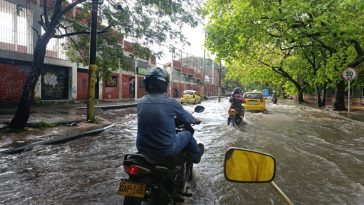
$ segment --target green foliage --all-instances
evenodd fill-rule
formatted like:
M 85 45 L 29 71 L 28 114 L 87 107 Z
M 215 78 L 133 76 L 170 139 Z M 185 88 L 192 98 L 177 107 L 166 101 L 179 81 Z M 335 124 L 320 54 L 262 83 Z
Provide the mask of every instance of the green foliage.
M 359 57 L 363 56 L 364 36 L 362 32 L 364 28 L 364 2 L 351 0 L 346 1 L 334 0 L 329 2 L 312 0 L 304 1 L 297 0 L 283 1 L 220 0 L 208 0 L 204 6 L 203 14 L 210 19 L 206 27 L 207 37 L 206 46 L 228 63 L 227 79 L 238 80 L 243 83 L 258 82 L 274 87 L 283 86 L 287 92 L 294 92 L 293 89 L 309 90 L 317 85 L 325 87 L 334 87 L 341 78 L 341 71 L 349 65 L 359 60 L 359 65 L 362 61 Z
M 36 122 L 34 125 L 35 128 L 42 128 L 40 129 L 50 128 L 55 126 L 54 124 L 46 121 L 41 120 L 41 121 Z
M 357 67 L 356 72 L 357 70 L 357 77 L 353 82 L 353 86 L 354 86 L 364 89 L 364 64 L 361 64 L 363 65 Z
M 98 15 L 98 30 L 99 34 L 97 37 L 97 57 L 96 62 L 99 76 L 108 78 L 113 70 L 129 66 L 128 59 L 124 56 L 123 49 L 121 44 L 123 39 L 126 38 L 134 42 L 133 47 L 131 48 L 133 56 L 146 59 L 153 55 L 158 56 L 162 54 L 157 51 L 154 52 L 146 47 L 171 40 L 184 42 L 186 38 L 182 34 L 179 29 L 184 23 L 194 27 L 198 25 L 196 11 L 199 7 L 199 3 L 191 0 L 182 1 L 176 0 L 161 0 L 163 1 L 152 0 L 122 1 L 106 0 L 103 4 L 99 6 Z M 69 33 L 78 33 L 77 38 L 70 37 L 68 42 L 64 45 L 67 51 L 66 54 L 70 60 L 87 66 L 89 63 L 89 33 L 91 13 L 91 5 L 90 1 L 81 1 L 77 6 L 81 8 L 75 17 L 64 16 L 60 24 L 60 28 L 67 28 Z

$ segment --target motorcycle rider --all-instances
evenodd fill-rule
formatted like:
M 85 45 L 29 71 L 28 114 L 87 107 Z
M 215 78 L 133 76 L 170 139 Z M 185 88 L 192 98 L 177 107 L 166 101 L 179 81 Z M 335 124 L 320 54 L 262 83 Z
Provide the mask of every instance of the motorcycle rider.
M 240 87 L 235 87 L 232 94 L 231 95 L 229 99 L 229 101 L 231 104 L 230 108 L 232 108 L 233 107 L 237 109 L 238 113 L 238 115 L 241 115 L 244 108 L 243 109 L 242 103 L 245 103 L 245 100 L 243 96 L 242 95 L 242 91 Z
M 275 104 L 277 104 L 277 94 L 275 90 L 272 95 L 272 102 Z
M 175 157 L 185 149 L 188 151 L 187 157 L 194 163 L 199 163 L 204 152 L 204 147 L 202 143 L 197 144 L 196 140 L 190 131 L 183 131 L 176 133 L 175 116 L 184 123 L 193 124 L 199 124 L 201 120 L 193 117 L 190 113 L 186 111 L 176 99 L 167 97 L 165 93 L 168 87 L 169 81 L 169 75 L 164 69 L 157 67 L 150 70 L 144 78 L 145 89 L 147 94 L 141 98 L 137 105 L 138 124 L 138 128 L 136 144 L 139 153 L 144 154 L 153 158 L 158 157 Z

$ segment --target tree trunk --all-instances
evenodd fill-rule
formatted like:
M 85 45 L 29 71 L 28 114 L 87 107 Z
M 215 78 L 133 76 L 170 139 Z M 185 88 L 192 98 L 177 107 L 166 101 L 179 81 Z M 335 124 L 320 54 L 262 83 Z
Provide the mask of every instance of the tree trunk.
M 320 108 L 322 104 L 321 97 L 321 90 L 319 85 L 316 85 L 316 93 L 317 99 L 316 103 L 319 108 Z
M 326 85 L 322 86 L 316 85 L 317 99 L 317 106 L 320 108 L 325 106 L 326 104 Z
M 50 39 L 51 38 L 42 38 L 43 36 L 37 40 L 36 46 L 34 50 L 33 61 L 32 67 L 24 86 L 22 95 L 15 114 L 10 123 L 9 128 L 12 129 L 24 129 L 26 125 L 29 118 L 30 112 L 31 104 L 34 98 L 35 87 L 40 75 L 43 68 L 45 55 L 46 51 L 46 47 Z
M 326 88 L 326 84 L 325 87 L 322 88 L 322 106 L 325 106 L 326 104 L 326 90 L 327 92 Z
M 342 111 L 346 110 L 345 105 L 345 83 L 342 79 L 341 81 L 337 83 L 336 88 L 335 94 L 334 110 L 341 111 Z
M 302 89 L 297 89 L 297 95 L 298 99 L 297 97 L 298 103 L 302 103 L 305 102 L 303 97 L 303 93 Z

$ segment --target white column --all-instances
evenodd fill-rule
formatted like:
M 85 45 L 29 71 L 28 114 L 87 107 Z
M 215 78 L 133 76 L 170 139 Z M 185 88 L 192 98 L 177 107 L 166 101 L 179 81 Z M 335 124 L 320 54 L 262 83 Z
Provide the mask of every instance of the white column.
M 122 99 L 123 83 L 122 78 L 122 74 L 123 72 L 122 71 L 118 73 L 119 75 L 119 86 L 120 90 L 119 91 L 119 99 Z
M 134 87 L 135 93 L 135 99 L 133 100 L 137 101 L 138 97 L 137 94 L 138 96 L 138 76 L 136 71 L 138 66 L 138 62 L 135 57 L 135 71 L 134 69 L 135 76 L 134 83 L 135 89 Z
M 42 79 L 41 75 L 38 79 L 38 80 L 36 84 L 35 90 L 34 99 L 36 103 L 40 103 L 41 101 L 41 77 Z
M 98 86 L 99 84 L 98 88 L 99 86 L 98 90 L 99 90 L 98 94 L 99 92 L 99 100 L 103 100 L 103 80 L 100 80 Z
M 77 69 L 78 68 L 77 64 L 73 64 L 69 73 L 70 74 L 70 78 L 69 78 L 71 82 L 69 82 L 69 91 L 70 95 L 69 96 L 69 100 L 77 100 Z

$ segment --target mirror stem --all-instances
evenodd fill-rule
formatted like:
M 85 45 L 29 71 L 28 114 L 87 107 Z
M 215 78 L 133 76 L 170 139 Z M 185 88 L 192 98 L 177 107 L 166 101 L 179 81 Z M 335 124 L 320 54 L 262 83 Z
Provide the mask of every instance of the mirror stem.
M 271 181 L 270 183 L 276 192 L 281 195 L 283 199 L 288 203 L 286 204 L 293 205 L 292 201 L 284 194 L 284 192 L 276 185 L 274 181 Z

